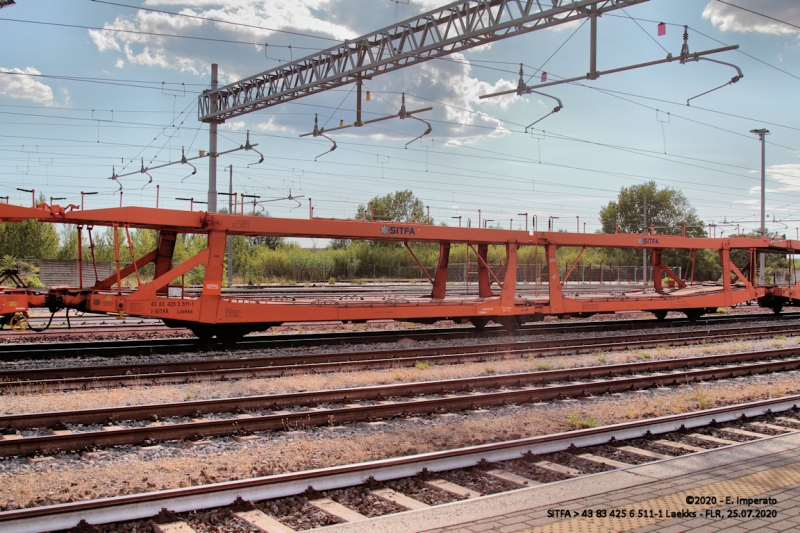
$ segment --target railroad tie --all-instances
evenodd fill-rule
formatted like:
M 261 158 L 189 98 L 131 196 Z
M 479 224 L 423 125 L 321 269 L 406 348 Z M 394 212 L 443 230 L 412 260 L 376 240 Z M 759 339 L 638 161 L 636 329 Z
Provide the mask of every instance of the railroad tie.
M 440 479 L 436 479 L 425 482 L 427 485 L 432 487 L 438 489 L 470 499 L 480 497 L 480 493 L 453 483 Z
M 328 498 L 310 501 L 309 504 L 346 522 L 354 522 L 366 520 L 369 518 L 340 504 Z
M 613 468 L 626 468 L 634 465 L 633 464 L 615 460 L 600 456 L 595 455 L 590 453 L 585 453 L 577 456 L 588 461 L 605 465 L 609 466 Z
M 539 461 L 534 463 L 535 466 L 542 468 L 549 471 L 574 477 L 582 475 L 582 472 L 576 469 L 555 463 L 547 461 Z
M 703 441 L 715 444 L 722 445 L 729 445 L 740 444 L 736 441 L 733 441 L 712 436 L 694 433 L 689 435 L 691 437 Z
M 174 523 L 161 524 L 157 524 L 153 523 L 153 528 L 156 533 L 196 533 L 194 529 L 184 522 L 172 522 Z
M 751 422 L 750 425 L 771 430 L 775 431 L 786 432 L 790 432 L 797 431 L 797 429 L 789 427 L 767 423 L 761 422 Z
M 776 421 L 779 421 L 785 423 L 791 424 L 800 425 L 800 419 L 793 418 L 787 417 L 776 417 Z
M 488 471 L 479 470 L 475 470 L 476 472 L 489 477 L 496 478 L 520 486 L 533 486 L 540 485 L 543 483 L 503 470 L 497 469 L 487 470 Z
M 258 510 L 252 510 L 248 511 L 240 512 L 235 513 L 237 517 L 263 533 L 294 533 L 295 530 L 285 525 L 274 518 Z
M 740 429 L 736 428 L 720 428 L 719 431 L 731 434 L 745 437 L 758 439 L 765 438 L 769 437 L 770 435 Z
M 653 459 L 659 460 L 668 459 L 672 457 L 672 456 L 655 452 L 632 446 L 622 446 L 617 448 L 617 449 L 636 455 Z
M 687 444 L 681 442 L 677 442 L 666 440 L 657 440 L 653 443 L 665 447 L 677 450 L 681 452 L 701 452 L 707 450 L 704 448 Z
M 429 505 L 425 503 L 412 498 L 406 495 L 387 488 L 372 490 L 372 494 L 410 510 L 418 510 L 430 507 Z

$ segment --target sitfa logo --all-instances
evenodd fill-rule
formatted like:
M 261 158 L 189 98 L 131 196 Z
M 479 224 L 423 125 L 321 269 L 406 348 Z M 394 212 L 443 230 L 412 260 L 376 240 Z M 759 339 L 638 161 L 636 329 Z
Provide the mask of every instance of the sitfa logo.
M 643 238 L 639 237 L 637 241 L 639 245 L 656 245 L 660 244 L 658 238 L 654 238 L 650 237 Z
M 380 232 L 384 235 L 415 235 L 415 231 L 414 228 L 405 226 L 391 226 L 383 225 Z

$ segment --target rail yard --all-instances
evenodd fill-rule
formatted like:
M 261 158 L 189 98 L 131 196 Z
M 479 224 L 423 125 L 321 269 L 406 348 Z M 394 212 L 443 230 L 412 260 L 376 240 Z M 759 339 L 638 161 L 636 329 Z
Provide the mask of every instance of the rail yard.
M 800 369 L 796 346 L 800 323 L 792 311 L 798 286 L 757 283 L 756 259 L 761 253 L 792 255 L 797 241 L 738 237 L 724 239 L 648 234 L 599 235 L 436 227 L 428 225 L 321 219 L 292 220 L 135 208 L 84 211 L 43 204 L 33 208 L 0 204 L 0 220 L 13 224 L 27 220 L 75 226 L 157 230 L 159 242 L 151 252 L 135 258 L 131 244 L 115 240 L 115 272 L 89 286 L 64 287 L 0 289 L 5 334 L 0 349 L 4 411 L 0 416 L 0 466 L 22 481 L 44 473 L 62 478 L 43 502 L 6 499 L 0 519 L 10 532 L 74 528 L 101 531 L 251 531 L 284 532 L 365 520 L 549 483 L 798 431 L 796 374 Z M 433 243 L 439 247 L 438 267 L 431 274 L 417 261 L 431 288 L 408 286 L 222 290 L 224 246 L 230 235 L 319 237 L 399 241 L 416 258 L 409 242 Z M 568 282 L 586 247 L 650 250 L 654 286 Z M 139 464 L 209 461 L 202 474 L 174 475 L 155 483 L 143 472 L 137 485 L 123 480 L 126 495 L 75 504 L 86 496 L 113 496 L 95 484 L 88 488 L 84 473 L 126 464 L 126 471 L 152 472 Z M 477 269 L 476 286 L 447 284 L 450 248 L 463 243 L 474 253 Z M 713 250 L 723 268 L 722 282 L 695 282 L 692 262 L 698 249 Z M 518 280 L 517 250 L 528 245 L 542 250 L 542 278 L 530 283 Z M 209 247 L 176 266 L 172 256 L 178 233 L 206 234 Z M 689 249 L 689 263 L 680 276 L 660 260 L 664 249 Z M 197 266 L 205 273 L 200 289 L 174 283 Z M 561 246 L 581 249 L 572 265 L 557 265 L 555 257 Z M 505 248 L 505 262 L 493 271 L 487 261 L 490 246 Z M 395 436 L 385 451 L 370 449 L 381 436 Z M 563 418 L 541 426 L 533 421 L 556 412 Z M 299 447 L 325 459 L 308 461 L 294 451 Z M 740 269 L 731 258 L 732 250 L 750 258 Z M 150 263 L 156 272 L 150 282 L 138 275 Z M 362 452 L 357 458 L 340 450 L 347 443 Z M 426 439 L 411 444 L 405 436 L 416 430 Z M 126 267 L 118 260 L 125 247 L 132 256 Z M 243 470 L 227 466 L 234 457 Z
M 0 533 L 640 533 L 795 532 L 800 526 L 800 265 L 800 193 L 795 100 L 800 12 L 788 2 L 689 0 L 397 0 L 357 3 L 338 0 L 142 0 L 122 3 L 0 0 L 0 116 L 0 235 Z

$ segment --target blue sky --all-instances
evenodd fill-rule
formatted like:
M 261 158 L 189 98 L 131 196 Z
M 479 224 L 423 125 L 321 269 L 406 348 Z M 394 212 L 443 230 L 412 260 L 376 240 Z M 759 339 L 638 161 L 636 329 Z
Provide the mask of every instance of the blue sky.
M 365 119 L 395 113 L 405 91 L 408 109 L 434 106 L 421 116 L 432 123 L 433 133 L 404 147 L 426 129 L 421 122 L 393 120 L 333 134 L 339 148 L 318 158 L 332 146 L 327 140 L 298 136 L 313 129 L 315 115 L 329 127 L 355 120 L 355 93 L 349 86 L 233 119 L 220 126 L 220 151 L 244 144 L 247 129 L 266 159 L 262 165 L 251 151 L 220 157 L 217 189 L 226 192 L 231 164 L 235 192 L 257 195 L 272 216 L 308 217 L 308 198 L 313 198 L 316 217 L 352 217 L 359 203 L 401 189 L 411 189 L 430 209 L 437 222 L 455 223 L 454 215 L 477 224 L 478 213 L 504 227 L 523 225 L 520 213 L 557 218 L 557 229 L 596 231 L 599 208 L 615 198 L 620 188 L 650 180 L 683 191 L 704 221 L 729 234 L 737 224 L 750 231 L 758 227 L 760 145 L 750 129 L 767 127 L 767 211 L 771 229 L 794 235 L 800 221 L 800 8 L 793 0 L 732 0 L 728 3 L 768 15 L 788 25 L 712 0 L 654 0 L 606 15 L 599 20 L 598 68 L 602 70 L 679 54 L 683 25 L 688 25 L 692 52 L 737 43 L 741 50 L 712 56 L 741 67 L 744 79 L 686 104 L 686 99 L 728 82 L 736 71 L 710 62 L 660 65 L 544 90 L 562 101 L 565 109 L 537 123 L 531 134 L 524 127 L 549 113 L 555 101 L 536 95 L 479 100 L 480 95 L 516 86 L 520 62 L 530 75 L 542 67 L 551 79 L 584 75 L 589 70 L 589 24 L 574 23 L 536 32 L 377 77 L 365 83 L 373 98 L 364 104 Z M 219 63 L 223 83 L 235 81 L 444 4 L 436 1 L 397 3 L 387 0 L 121 0 L 113 4 L 84 0 L 21 0 L 0 12 L 0 195 L 22 205 L 30 202 L 29 188 L 79 205 L 81 191 L 100 193 L 86 198 L 88 208 L 120 205 L 119 188 L 109 176 L 177 160 L 208 149 L 208 126 L 197 121 L 197 94 L 209 85 L 211 62 Z M 193 176 L 187 164 L 149 172 L 122 179 L 124 205 L 156 206 L 156 185 L 160 185 L 160 206 L 189 209 L 188 203 L 174 198 L 205 200 L 208 183 L 207 159 L 201 159 Z M 237 23 L 225 24 L 143 10 L 138 7 L 202 16 Z M 160 35 L 91 30 L 106 27 Z M 657 22 L 667 22 L 667 35 L 657 37 Z M 201 39 L 171 38 L 163 33 Z M 300 202 L 285 199 L 291 192 Z

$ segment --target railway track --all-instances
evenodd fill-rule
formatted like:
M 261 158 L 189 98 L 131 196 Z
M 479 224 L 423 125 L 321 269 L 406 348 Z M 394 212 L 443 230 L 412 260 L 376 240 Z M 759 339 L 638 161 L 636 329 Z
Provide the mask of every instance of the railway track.
M 67 529 L 84 521 L 88 524 L 103 524 L 153 520 L 157 531 L 190 527 L 189 523 L 203 516 L 193 511 L 211 509 L 210 517 L 247 525 L 308 524 L 299 514 L 314 514 L 313 520 L 335 523 L 387 512 L 393 512 L 423 508 L 433 503 L 440 503 L 529 486 L 679 456 L 800 431 L 800 419 L 797 415 L 800 395 L 779 398 L 608 426 L 378 461 L 156 492 L 0 512 L 0 528 L 9 533 L 29 533 Z M 369 503 L 355 509 L 347 495 L 351 490 Z M 295 504 L 288 512 L 286 500 Z
M 5 434 L 0 441 L 0 456 L 25 456 L 62 451 L 139 444 L 149 445 L 162 441 L 251 434 L 255 432 L 297 429 L 314 426 L 325 426 L 453 411 L 474 410 L 494 406 L 598 395 L 709 380 L 800 369 L 800 358 L 795 347 L 779 349 L 698 357 L 553 370 L 390 385 L 165 404 L 1 416 L 0 426 Z M 59 428 L 50 435 L 36 436 L 42 428 Z
M 757 339 L 781 335 L 792 336 L 800 334 L 800 323 L 686 331 L 676 331 L 597 337 L 535 341 L 508 341 L 475 345 L 444 346 L 294 355 L 214 359 L 116 365 L 99 365 L 44 369 L 8 370 L 3 372 L 0 391 L 28 390 L 40 387 L 60 391 L 106 387 L 197 382 L 218 380 L 263 378 L 312 373 L 371 370 L 414 366 L 421 361 L 431 364 L 454 364 L 492 360 L 639 349 L 656 347 Z
M 507 332 L 498 325 L 478 332 L 472 327 L 438 328 L 415 330 L 390 330 L 336 333 L 313 333 L 260 335 L 248 336 L 237 342 L 202 342 L 194 338 L 176 338 L 135 340 L 76 342 L 54 345 L 50 343 L 10 344 L 0 344 L 0 361 L 8 361 L 86 357 L 112 357 L 154 354 L 200 353 L 234 349 L 245 350 L 312 346 L 393 342 L 406 338 L 418 341 L 433 340 L 450 340 L 475 337 L 486 338 L 506 336 Z M 686 325 L 706 325 L 710 326 L 761 321 L 774 322 L 800 318 L 800 313 L 786 313 L 777 315 L 771 313 L 705 317 L 695 322 L 680 318 L 663 320 L 628 319 L 624 320 L 529 324 L 519 330 L 519 335 L 539 335 L 565 333 L 589 333 L 595 331 L 616 331 L 672 327 Z

